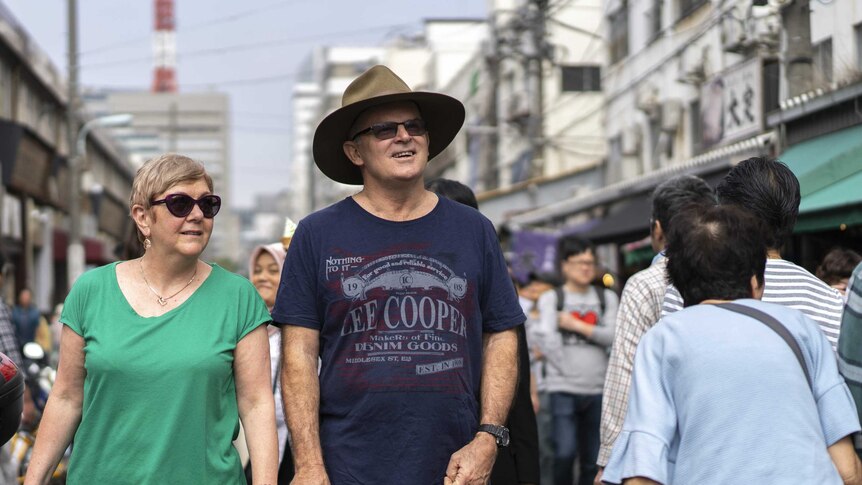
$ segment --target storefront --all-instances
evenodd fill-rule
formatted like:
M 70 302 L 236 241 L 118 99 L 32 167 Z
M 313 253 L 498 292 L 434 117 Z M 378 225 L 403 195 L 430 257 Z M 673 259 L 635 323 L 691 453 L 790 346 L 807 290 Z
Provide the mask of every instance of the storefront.
M 678 175 L 689 174 L 700 176 L 714 187 L 735 164 L 748 157 L 773 154 L 774 134 L 770 132 L 706 152 L 683 163 L 663 168 L 630 180 L 619 182 L 580 196 L 559 201 L 538 209 L 510 218 L 509 225 L 513 233 L 512 258 L 516 260 L 525 260 L 514 244 L 519 233 L 530 232 L 542 232 L 555 235 L 556 239 L 547 245 L 555 244 L 564 234 L 576 234 L 589 240 L 597 245 L 600 260 L 621 284 L 632 274 L 649 265 L 653 255 L 649 241 L 649 222 L 651 214 L 651 192 L 662 182 Z M 542 258 L 543 263 L 547 264 L 547 258 Z M 520 271 L 537 270 L 528 268 Z
M 796 175 L 800 182 L 801 201 L 794 239 L 785 252 L 811 271 L 817 266 L 825 253 L 834 247 L 846 247 L 862 253 L 862 151 L 862 84 L 856 84 L 828 93 L 791 100 L 784 103 L 780 112 L 770 115 L 769 122 L 781 131 L 785 148 L 779 157 Z
M 49 238 L 44 237 L 45 227 L 50 225 L 55 213 L 66 208 L 62 181 L 67 175 L 67 166 L 64 159 L 58 157 L 50 145 L 29 128 L 10 120 L 0 120 L 0 160 L 2 164 L 3 198 L 2 250 L 12 267 L 12 272 L 7 275 L 13 294 L 26 286 L 33 288 L 34 300 L 43 311 L 49 309 L 52 300 L 53 282 L 50 275 L 42 269 L 50 266 L 51 247 Z

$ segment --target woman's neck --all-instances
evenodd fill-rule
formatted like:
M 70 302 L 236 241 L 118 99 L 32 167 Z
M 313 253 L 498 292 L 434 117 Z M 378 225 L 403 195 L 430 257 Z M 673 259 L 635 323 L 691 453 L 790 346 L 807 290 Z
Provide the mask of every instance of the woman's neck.
M 161 282 L 163 285 L 167 285 L 174 281 L 187 280 L 193 273 L 197 271 L 197 266 L 199 261 L 197 257 L 193 258 L 176 255 L 165 255 L 151 248 L 140 259 L 141 268 L 145 271 L 148 280 Z

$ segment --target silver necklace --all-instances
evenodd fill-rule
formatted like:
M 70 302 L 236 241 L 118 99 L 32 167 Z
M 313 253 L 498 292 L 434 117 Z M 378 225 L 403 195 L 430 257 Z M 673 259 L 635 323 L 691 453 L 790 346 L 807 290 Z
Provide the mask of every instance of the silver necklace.
M 145 275 L 142 263 L 142 257 L 139 261 L 139 265 L 142 277 L 146 285 L 149 289 L 157 298 L 158 303 L 162 306 L 167 305 L 168 301 L 176 296 L 188 287 L 194 280 L 196 276 L 197 268 L 197 263 L 196 263 L 194 272 L 190 280 L 179 290 L 173 294 L 169 296 L 165 297 L 160 296 L 149 283 Z

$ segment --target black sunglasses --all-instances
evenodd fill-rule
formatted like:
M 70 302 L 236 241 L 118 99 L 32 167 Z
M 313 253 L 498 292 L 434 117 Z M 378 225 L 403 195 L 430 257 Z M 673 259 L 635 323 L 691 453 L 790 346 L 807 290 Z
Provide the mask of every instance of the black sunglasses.
M 169 212 L 176 217 L 187 217 L 192 211 L 196 204 L 201 210 L 205 218 L 212 218 L 219 212 L 221 205 L 221 197 L 214 195 L 205 195 L 199 199 L 195 199 L 188 195 L 184 194 L 169 194 L 164 199 L 151 201 L 151 205 L 156 205 L 164 203 Z
M 401 122 L 388 121 L 374 124 L 369 127 L 358 132 L 351 138 L 353 140 L 366 133 L 371 132 L 377 139 L 382 140 L 390 139 L 396 136 L 399 125 L 403 125 L 405 129 L 410 136 L 418 136 L 425 135 L 427 131 L 425 120 L 417 118 Z

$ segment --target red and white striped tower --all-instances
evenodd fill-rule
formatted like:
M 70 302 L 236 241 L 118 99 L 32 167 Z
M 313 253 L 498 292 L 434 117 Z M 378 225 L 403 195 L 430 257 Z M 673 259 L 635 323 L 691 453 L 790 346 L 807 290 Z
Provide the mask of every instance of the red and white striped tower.
M 155 67 L 152 92 L 177 92 L 177 84 L 175 71 L 176 59 L 174 4 L 173 0 L 155 0 L 155 24 L 154 51 Z

